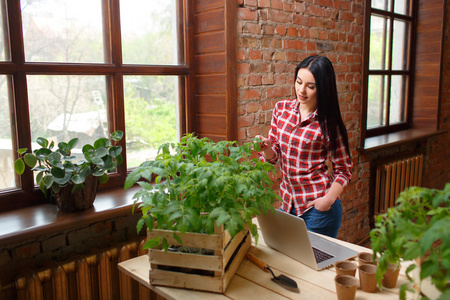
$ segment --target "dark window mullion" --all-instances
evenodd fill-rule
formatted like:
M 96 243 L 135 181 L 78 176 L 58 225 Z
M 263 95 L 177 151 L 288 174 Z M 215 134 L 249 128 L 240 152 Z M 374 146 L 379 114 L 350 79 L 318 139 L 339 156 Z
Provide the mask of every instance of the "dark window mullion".
M 13 117 L 11 126 L 13 135 L 12 137 L 13 153 L 17 158 L 17 149 L 22 148 L 27 148 L 31 150 L 31 137 L 28 102 L 27 85 L 26 73 L 21 71 L 12 73 L 11 84 L 8 86 L 11 90 L 10 94 L 13 104 L 11 109 Z M 25 64 L 25 55 L 22 28 L 21 8 L 20 1 L 10 0 L 7 3 L 7 7 L 9 35 L 9 44 L 11 48 L 11 60 L 13 65 L 20 66 Z M 34 188 L 33 172 L 25 172 L 21 177 L 21 188 L 30 193 Z

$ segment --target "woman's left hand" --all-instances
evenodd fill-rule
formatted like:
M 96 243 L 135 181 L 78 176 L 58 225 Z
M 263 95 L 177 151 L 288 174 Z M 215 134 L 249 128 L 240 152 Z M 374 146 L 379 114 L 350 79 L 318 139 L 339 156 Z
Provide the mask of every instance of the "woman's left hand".
M 335 201 L 331 201 L 325 197 L 320 197 L 308 203 L 307 208 L 311 207 L 312 206 L 316 209 L 320 211 L 328 211 L 331 207 L 334 202 Z

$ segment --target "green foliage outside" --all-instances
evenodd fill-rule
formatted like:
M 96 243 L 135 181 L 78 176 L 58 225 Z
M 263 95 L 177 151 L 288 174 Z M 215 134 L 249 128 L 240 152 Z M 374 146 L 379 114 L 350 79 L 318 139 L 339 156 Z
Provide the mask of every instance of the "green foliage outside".
M 138 233 L 145 225 L 151 232 L 153 228 L 178 231 L 182 234 L 190 232 L 214 234 L 214 222 L 219 226 L 223 225 L 232 237 L 244 230 L 247 224 L 257 242 L 258 234 L 256 225 L 252 223 L 252 218 L 257 215 L 274 209 L 272 204 L 280 198 L 272 188 L 272 181 L 269 174 L 275 173 L 274 166 L 257 158 L 252 158 L 252 149 L 259 151 L 259 143 L 248 143 L 237 147 L 235 142 L 223 141 L 215 143 L 207 138 L 200 139 L 190 134 L 182 138 L 180 143 L 165 143 L 159 149 L 159 153 L 155 160 L 144 162 L 130 173 L 125 182 L 125 190 L 137 183 L 142 187 L 134 196 L 134 210 L 138 208 L 142 211 L 142 216 L 137 225 Z M 167 251 L 169 245 L 165 238 L 158 237 L 147 241 L 145 248 L 155 247 L 161 245 Z M 181 242 L 180 237 L 174 233 L 174 238 Z

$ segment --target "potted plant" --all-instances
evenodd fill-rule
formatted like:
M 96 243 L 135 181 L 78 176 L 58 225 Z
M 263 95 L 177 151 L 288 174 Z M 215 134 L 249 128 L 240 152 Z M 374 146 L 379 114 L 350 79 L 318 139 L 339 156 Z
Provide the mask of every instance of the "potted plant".
M 28 165 L 32 171 L 37 171 L 36 181 L 40 189 L 44 194 L 47 199 L 54 197 L 61 211 L 71 211 L 87 209 L 92 207 L 99 183 L 106 183 L 109 177 L 108 172 L 114 171 L 123 160 L 121 153 L 123 148 L 117 144 L 123 137 L 122 131 L 115 131 L 110 136 L 111 141 L 106 138 L 100 138 L 95 141 L 93 145 L 87 144 L 82 147 L 83 158 L 79 158 L 71 153 L 78 143 L 78 138 L 71 139 L 69 142 L 58 142 L 57 149 L 53 150 L 55 143 L 42 137 L 37 137 L 37 143 L 42 147 L 34 150 L 32 153 L 27 152 L 28 148 L 22 148 L 18 150 L 19 157 L 15 162 L 14 168 L 17 174 L 22 175 L 25 170 L 25 165 Z
M 396 201 L 396 206 L 388 209 L 387 213 L 377 216 L 375 226 L 370 233 L 374 260 L 378 260 L 377 278 L 378 284 L 381 288 L 382 278 L 388 268 L 389 264 L 398 265 L 403 260 L 416 262 L 407 267 L 406 274 L 409 280 L 419 288 L 419 297 L 426 296 L 421 284 L 425 280 L 430 280 L 440 294 L 438 299 L 450 299 L 450 230 L 450 183 L 447 183 L 443 190 L 430 189 L 422 187 L 411 187 L 402 192 Z M 400 295 L 401 299 L 405 299 L 408 283 L 401 286 Z M 420 269 L 419 278 L 412 278 L 411 271 Z
M 273 165 L 261 161 L 251 153 L 255 150 L 259 152 L 259 142 L 249 143 L 238 146 L 235 142 L 227 141 L 213 142 L 207 138 L 200 138 L 188 133 L 177 143 L 167 143 L 160 146 L 157 157 L 152 161 L 146 161 L 129 174 L 125 182 L 125 190 L 138 183 L 142 188 L 134 194 L 134 209 L 139 208 L 143 214 L 136 226 L 139 233 L 144 226 L 148 231 L 148 239 L 144 248 L 162 248 L 162 250 L 150 249 L 150 261 L 155 262 L 151 255 L 157 251 L 166 252 L 175 243 L 185 248 L 193 246 L 185 239 L 186 235 L 200 240 L 201 236 L 215 236 L 220 226 L 232 238 L 249 230 L 257 242 L 258 234 L 256 226 L 252 221 L 254 216 L 274 209 L 273 204 L 280 198 L 272 188 L 273 182 L 269 174 L 275 173 Z M 212 289 L 215 283 L 192 286 L 191 288 L 221 292 L 227 285 Z M 178 281 L 184 287 L 189 287 L 189 278 L 183 275 Z M 213 252 L 224 257 L 228 256 L 223 249 L 216 248 Z M 196 259 L 196 269 L 201 268 L 203 264 Z M 154 283 L 150 274 L 150 280 L 155 284 L 162 283 L 157 277 Z M 161 278 L 174 278 L 173 272 Z M 215 272 L 223 274 L 224 266 Z M 175 279 L 165 285 L 174 286 Z M 210 277 L 206 276 L 201 282 L 206 283 Z M 248 245 L 247 250 L 252 241 L 248 237 Z M 242 260 L 245 255 L 236 254 Z M 221 276 L 230 279 L 232 276 Z M 235 242 L 236 250 L 239 243 Z M 191 260 L 186 258 L 183 263 Z

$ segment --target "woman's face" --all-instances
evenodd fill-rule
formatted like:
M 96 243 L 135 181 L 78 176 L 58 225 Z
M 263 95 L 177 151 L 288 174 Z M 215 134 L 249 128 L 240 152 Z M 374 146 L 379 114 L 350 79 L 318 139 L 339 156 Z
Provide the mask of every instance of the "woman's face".
M 316 98 L 317 90 L 314 75 L 307 69 L 303 68 L 298 71 L 297 76 L 295 83 L 295 88 L 297 99 L 300 104 L 308 107 L 313 110 L 317 109 L 316 108 Z

